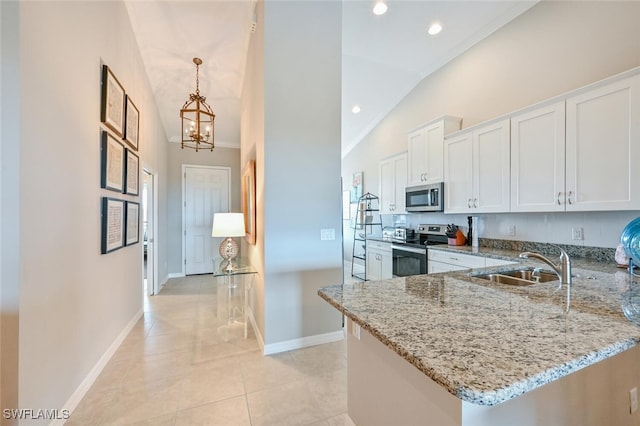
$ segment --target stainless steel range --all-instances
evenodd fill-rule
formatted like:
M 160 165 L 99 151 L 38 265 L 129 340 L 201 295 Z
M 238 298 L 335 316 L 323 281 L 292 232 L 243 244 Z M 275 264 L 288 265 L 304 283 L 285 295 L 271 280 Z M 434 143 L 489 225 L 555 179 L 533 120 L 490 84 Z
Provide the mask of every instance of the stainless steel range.
M 447 238 L 445 233 L 446 229 L 446 225 L 425 224 L 418 226 L 417 231 L 409 230 L 405 228 L 397 228 L 392 239 L 393 276 L 401 277 L 406 276 L 423 274 L 427 274 L 427 246 L 437 244 L 447 244 Z

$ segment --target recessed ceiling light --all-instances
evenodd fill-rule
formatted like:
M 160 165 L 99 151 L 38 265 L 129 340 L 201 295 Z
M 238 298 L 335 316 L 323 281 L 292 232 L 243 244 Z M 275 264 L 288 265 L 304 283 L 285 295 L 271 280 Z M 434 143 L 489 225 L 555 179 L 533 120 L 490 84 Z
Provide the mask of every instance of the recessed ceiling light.
M 354 105 L 351 111 L 352 111 L 353 114 L 358 114 L 361 110 L 360 106 L 358 105 Z
M 374 5 L 373 12 L 376 15 L 382 15 L 387 12 L 388 7 L 387 6 L 383 1 L 379 1 Z
M 441 32 L 442 28 L 442 26 L 438 23 L 434 23 L 429 27 L 428 32 L 431 35 L 435 35 Z

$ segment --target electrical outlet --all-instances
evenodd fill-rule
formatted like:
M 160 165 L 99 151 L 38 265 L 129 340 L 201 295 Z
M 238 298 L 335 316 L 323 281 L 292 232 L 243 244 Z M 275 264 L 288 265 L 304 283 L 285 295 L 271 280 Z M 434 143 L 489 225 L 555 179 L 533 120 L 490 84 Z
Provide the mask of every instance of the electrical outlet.
M 572 228 L 572 239 L 575 240 L 582 240 L 584 239 L 583 228 L 581 227 L 574 227 L 576 228 Z
M 335 229 L 333 228 L 330 228 L 326 229 L 321 229 L 321 240 L 325 241 L 326 240 L 335 240 Z
M 515 225 L 510 225 L 512 226 L 508 226 L 507 231 L 508 236 L 515 236 L 516 234 L 516 229 Z
M 360 325 L 359 325 L 354 322 L 352 322 L 352 334 L 356 339 L 360 340 L 360 332 L 361 328 Z
M 635 413 L 638 409 L 638 399 L 637 388 L 635 387 L 629 391 L 630 403 L 630 413 Z

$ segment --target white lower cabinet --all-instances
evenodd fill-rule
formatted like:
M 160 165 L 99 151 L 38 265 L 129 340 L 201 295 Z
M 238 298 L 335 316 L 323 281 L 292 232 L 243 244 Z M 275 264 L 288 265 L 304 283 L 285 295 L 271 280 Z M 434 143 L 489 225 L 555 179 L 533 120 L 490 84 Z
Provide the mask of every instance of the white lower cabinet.
M 366 257 L 366 274 L 367 280 L 380 280 L 392 278 L 392 254 L 391 243 L 367 240 Z
M 429 274 L 433 273 L 448 272 L 476 268 L 481 268 L 489 266 L 498 266 L 511 264 L 516 262 L 507 261 L 498 259 L 489 258 L 479 255 L 472 255 L 439 250 L 435 249 L 428 249 L 427 262 Z

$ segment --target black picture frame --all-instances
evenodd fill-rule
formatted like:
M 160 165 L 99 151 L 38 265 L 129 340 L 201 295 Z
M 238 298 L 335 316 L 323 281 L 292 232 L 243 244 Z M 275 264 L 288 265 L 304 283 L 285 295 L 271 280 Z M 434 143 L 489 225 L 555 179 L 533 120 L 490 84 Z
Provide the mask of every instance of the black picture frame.
M 125 95 L 125 119 L 123 139 L 135 150 L 138 151 L 139 129 L 139 111 L 131 99 L 129 95 Z
M 101 134 L 101 188 L 123 193 L 125 189 L 125 167 L 124 163 L 125 159 L 125 148 L 121 143 L 108 132 L 103 130 Z
M 125 174 L 125 193 L 131 195 L 139 195 L 139 158 L 131 149 L 126 149 Z
M 136 244 L 139 242 L 139 234 L 140 212 L 139 203 L 131 201 L 126 201 L 126 212 L 125 241 L 125 245 L 128 246 Z
M 101 253 L 106 254 L 124 247 L 125 217 L 125 201 L 123 200 L 107 197 L 102 197 L 101 204 Z
M 119 137 L 123 137 L 125 113 L 125 90 L 111 70 L 107 65 L 103 65 L 102 71 L 101 110 L 101 122 L 115 133 Z

